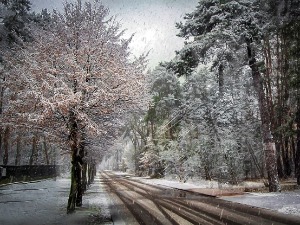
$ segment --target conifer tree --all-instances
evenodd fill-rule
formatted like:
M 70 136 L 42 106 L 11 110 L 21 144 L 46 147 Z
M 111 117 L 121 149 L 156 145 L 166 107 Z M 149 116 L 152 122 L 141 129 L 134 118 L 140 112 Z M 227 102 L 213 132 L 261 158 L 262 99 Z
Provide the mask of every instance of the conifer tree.
M 277 162 L 275 144 L 271 131 L 271 120 L 268 108 L 266 96 L 264 92 L 263 79 L 259 65 L 259 55 L 256 53 L 263 34 L 259 27 L 262 25 L 263 16 L 259 12 L 259 2 L 255 1 L 223 1 L 215 0 L 211 1 L 206 0 L 199 2 L 194 12 L 186 14 L 185 18 L 185 23 L 178 23 L 177 26 L 180 30 L 179 36 L 183 37 L 189 40 L 185 48 L 192 48 L 200 58 L 206 56 L 211 51 L 217 51 L 213 49 L 228 49 L 232 52 L 235 51 L 241 53 L 242 47 L 247 53 L 247 63 L 251 70 L 253 85 L 257 93 L 261 120 L 262 135 L 263 139 L 267 172 L 268 173 L 269 191 L 280 191 L 280 187 L 277 170 Z M 222 64 L 219 64 L 219 84 L 223 84 L 222 71 Z M 240 54 L 239 58 L 243 59 L 244 57 Z M 228 61 L 231 57 L 224 57 Z M 246 64 L 246 60 L 241 62 Z M 189 57 L 185 60 L 189 61 Z

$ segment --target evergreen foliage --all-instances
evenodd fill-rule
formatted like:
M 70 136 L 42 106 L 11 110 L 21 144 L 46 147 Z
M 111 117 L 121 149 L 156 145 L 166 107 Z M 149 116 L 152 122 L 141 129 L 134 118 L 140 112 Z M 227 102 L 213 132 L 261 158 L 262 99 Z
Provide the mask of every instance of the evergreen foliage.
M 194 11 L 186 14 L 183 21 L 176 24 L 179 31 L 178 36 L 186 40 L 184 47 L 176 52 L 176 57 L 169 62 L 162 62 L 159 68 L 150 73 L 154 81 L 151 85 L 152 102 L 146 115 L 148 130 L 155 130 L 154 144 L 156 149 L 156 155 L 166 175 L 175 173 L 179 180 L 185 181 L 190 176 L 198 175 L 206 179 L 217 179 L 224 182 L 236 183 L 247 178 L 268 178 L 270 191 L 280 191 L 277 174 L 282 178 L 296 176 L 299 182 L 299 144 L 299 117 L 299 1 L 265 1 L 253 0 L 241 1 L 201 0 Z M 172 95 L 168 86 L 161 86 L 162 83 L 177 83 L 172 73 L 178 77 L 179 85 L 174 86 Z M 160 131 L 170 130 L 176 123 L 176 130 L 172 136 Z M 173 97 L 179 104 L 170 104 Z M 270 149 L 271 154 L 263 149 Z M 151 137 L 150 131 L 147 137 Z M 163 73 L 158 71 L 167 70 Z

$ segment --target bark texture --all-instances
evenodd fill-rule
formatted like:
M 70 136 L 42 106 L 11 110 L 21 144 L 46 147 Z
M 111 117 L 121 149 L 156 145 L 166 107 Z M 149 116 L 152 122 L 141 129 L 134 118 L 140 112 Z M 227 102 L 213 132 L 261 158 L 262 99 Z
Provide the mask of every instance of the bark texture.
M 3 159 L 3 165 L 7 165 L 8 164 L 9 148 L 9 142 L 10 134 L 10 130 L 9 126 L 6 126 L 5 131 L 4 129 L 3 145 L 4 152 Z
M 71 160 L 72 165 L 71 168 L 71 184 L 69 196 L 67 209 L 67 213 L 72 213 L 75 211 L 76 199 L 77 195 L 78 171 L 79 167 L 78 162 L 78 156 L 77 158 L 78 152 L 78 127 L 75 114 L 72 110 L 70 113 L 69 122 L 69 129 L 70 131 L 69 140 L 71 152 L 72 162 Z
M 15 161 L 15 166 L 19 166 L 20 165 L 21 157 L 21 139 L 20 135 L 18 135 L 17 140 L 16 154 Z
M 51 164 L 50 163 L 49 158 L 49 149 L 47 144 L 46 137 L 44 137 L 43 144 L 44 148 L 45 160 L 47 165 Z
M 37 163 L 37 158 L 38 154 L 37 149 L 37 137 L 35 134 L 32 138 L 32 150 L 29 162 L 29 165 L 33 165 Z
M 296 115 L 297 131 L 296 151 L 295 156 L 295 175 L 297 179 L 297 184 L 300 185 L 300 97 L 298 100 L 298 107 Z
M 278 175 L 277 168 L 277 163 L 275 143 L 271 132 L 270 123 L 270 116 L 268 110 L 266 97 L 264 91 L 263 83 L 263 79 L 258 67 L 254 52 L 252 45 L 253 44 L 251 39 L 247 39 L 246 44 L 247 42 L 247 51 L 248 55 L 249 65 L 252 71 L 253 84 L 258 96 L 259 107 L 261 120 L 261 127 L 264 149 L 265 161 L 268 178 L 269 188 L 269 192 L 276 192 L 281 191 Z

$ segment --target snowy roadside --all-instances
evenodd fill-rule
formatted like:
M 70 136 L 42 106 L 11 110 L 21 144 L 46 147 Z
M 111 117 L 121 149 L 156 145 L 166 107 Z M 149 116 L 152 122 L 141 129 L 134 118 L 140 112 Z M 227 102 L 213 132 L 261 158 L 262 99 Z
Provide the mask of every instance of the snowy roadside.
M 83 207 L 77 209 L 74 214 L 66 215 L 66 207 L 69 191 L 70 180 L 66 178 L 51 179 L 34 182 L 13 184 L 0 187 L 0 225 L 44 225 L 87 225 L 92 224 L 96 225 L 113 224 L 111 220 L 111 211 L 112 201 L 106 191 L 98 173 L 94 182 L 88 189 L 83 198 Z M 221 199 L 237 202 L 263 208 L 275 210 L 282 213 L 291 214 L 298 216 L 300 222 L 300 190 L 296 190 L 279 193 L 243 193 L 242 195 L 228 196 L 222 196 Z M 139 181 L 155 185 L 165 186 L 184 190 L 215 189 L 220 188 L 217 182 L 197 181 L 185 183 L 181 183 L 173 180 L 159 179 L 154 179 L 133 177 L 128 174 L 118 173 L 121 175 L 128 176 Z M 259 186 L 259 183 L 253 183 L 252 186 Z M 229 187 L 222 186 L 223 190 Z
M 297 216 L 299 216 L 299 225 L 300 223 L 300 191 L 298 188 L 297 190 L 291 191 L 287 191 L 279 193 L 246 193 L 242 195 L 236 196 L 227 196 L 221 197 L 222 199 L 230 201 L 236 202 L 253 206 L 263 208 L 274 210 L 286 214 L 291 214 Z
M 71 214 L 66 214 L 66 209 L 69 191 L 70 179 L 63 178 L 43 180 L 36 182 L 18 183 L 2 186 L 0 188 L 0 194 L 1 198 L 0 203 L 0 225 L 64 225 L 107 224 L 111 224 L 109 208 L 109 200 L 105 190 L 98 176 L 97 176 L 94 183 L 88 189 L 83 198 L 83 207 L 77 209 L 75 213 Z
M 250 189 L 259 189 L 263 187 L 263 183 L 259 182 L 245 182 L 238 186 L 234 186 L 226 184 L 221 184 L 215 181 L 195 180 L 191 180 L 186 183 L 182 183 L 174 180 L 169 179 L 152 179 L 145 177 L 132 177 L 128 174 L 124 173 L 117 173 L 121 175 L 129 176 L 133 179 L 136 179 L 142 182 L 154 185 L 158 185 L 168 187 L 175 188 L 183 190 L 194 191 L 206 193 L 212 192 L 217 190 L 224 191 L 233 191 L 234 194 L 229 196 L 225 194 L 225 196 L 219 196 L 217 197 L 229 201 L 236 202 L 257 207 L 275 210 L 282 213 L 295 215 L 299 217 L 299 223 L 300 221 L 300 189 L 298 189 L 287 191 L 283 191 L 279 193 L 244 192 L 245 188 Z

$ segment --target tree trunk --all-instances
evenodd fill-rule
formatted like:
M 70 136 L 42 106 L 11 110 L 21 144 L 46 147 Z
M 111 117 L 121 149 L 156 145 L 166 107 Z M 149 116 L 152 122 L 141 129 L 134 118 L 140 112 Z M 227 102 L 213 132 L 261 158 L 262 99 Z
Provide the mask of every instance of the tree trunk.
M 83 185 L 83 174 L 82 176 L 83 170 L 83 159 L 85 155 L 85 135 L 83 131 L 81 137 L 81 142 L 79 146 L 79 153 L 77 157 L 78 158 L 78 162 L 77 179 L 77 191 L 76 202 L 76 206 L 80 207 L 81 205 L 82 207 L 82 196 L 84 192 Z
M 94 162 L 90 162 L 88 172 L 89 185 L 90 184 L 94 181 L 94 178 L 96 174 L 96 166 Z
M 3 142 L 4 155 L 3 156 L 3 165 L 7 165 L 8 163 L 8 158 L 9 146 L 9 142 L 10 130 L 9 126 L 6 126 L 4 133 Z
M 4 89 L 1 85 L 0 90 L 0 115 L 2 114 L 3 110 L 3 101 L 4 93 Z M 2 147 L 3 133 L 3 127 L 0 127 L 0 158 L 2 155 L 2 151 L 3 151 Z M 3 84 L 5 80 L 5 79 L 4 77 L 3 80 Z
M 287 177 L 290 177 L 292 173 L 292 170 L 291 161 L 292 163 L 291 154 L 292 156 L 291 151 L 291 142 L 290 138 L 286 137 L 284 141 L 285 148 L 284 157 L 284 163 L 283 161 L 284 165 L 285 173 Z
M 258 95 L 258 100 L 261 119 L 261 125 L 262 133 L 264 148 L 266 168 L 268 176 L 269 188 L 269 192 L 274 192 L 281 191 L 278 175 L 277 168 L 277 163 L 275 143 L 272 136 L 270 126 L 270 118 L 263 86 L 263 79 L 260 73 L 256 60 L 252 47 L 252 40 L 247 39 L 246 44 L 247 42 L 247 48 L 249 63 L 249 65 L 252 71 L 252 75 L 254 87 Z
M 3 130 L 0 126 L 0 157 L 2 157 L 3 148 L 2 147 L 3 134 Z
M 219 97 L 221 98 L 223 97 L 224 89 L 224 67 L 222 63 L 221 63 L 218 68 L 218 76 L 219 92 Z
M 75 210 L 76 199 L 77 193 L 78 173 L 79 168 L 78 155 L 78 127 L 76 119 L 75 114 L 72 110 L 70 113 L 69 124 L 70 133 L 69 137 L 69 141 L 71 152 L 72 162 L 71 160 L 72 165 L 71 170 L 71 184 L 69 196 L 67 209 L 67 213 L 73 213 Z
M 47 165 L 51 164 L 49 162 L 49 151 L 48 146 L 46 141 L 46 137 L 44 136 L 43 144 L 45 156 L 45 160 Z
M 71 183 L 70 192 L 68 200 L 67 213 L 73 213 L 75 210 L 75 203 L 77 191 L 76 173 L 76 166 L 74 165 L 75 161 L 75 158 L 74 161 L 72 160 L 71 175 Z M 73 155 L 72 158 L 73 159 Z
M 281 152 L 284 150 L 282 150 L 283 146 L 282 148 L 282 143 L 280 140 L 279 143 L 276 144 L 277 153 L 280 153 L 277 156 L 277 169 L 279 178 L 284 178 L 285 176 L 284 169 L 283 160 Z
M 76 200 L 76 205 L 77 207 L 81 207 L 82 205 L 82 197 L 83 193 L 82 184 L 82 166 L 80 161 L 82 160 L 77 156 L 78 160 L 77 158 L 76 172 L 75 170 L 76 181 L 77 185 L 76 184 L 77 189 Z
M 91 163 L 89 162 L 87 166 L 87 185 L 90 185 L 91 183 L 90 177 L 91 167 Z
M 20 151 L 21 153 L 21 139 L 20 135 L 18 135 L 17 140 L 16 153 L 15 162 L 15 166 L 19 166 L 20 164 L 21 156 Z
M 82 189 L 84 193 L 87 189 L 88 180 L 87 179 L 87 173 L 88 165 L 86 161 L 83 162 L 82 175 Z
M 138 156 L 137 138 L 134 130 L 133 134 L 134 132 L 132 139 L 132 141 L 134 149 L 134 157 L 135 175 L 137 175 L 139 171 L 138 163 L 139 155 Z
M 85 144 L 86 146 L 85 139 L 85 133 L 83 133 L 82 138 L 83 140 L 80 146 L 82 148 L 80 153 L 82 162 L 82 180 L 81 184 L 82 192 L 83 193 L 87 190 L 88 180 L 87 173 L 88 165 L 87 158 L 87 154 L 85 150 Z
M 298 98 L 297 105 L 296 119 L 297 127 L 297 134 L 296 145 L 295 162 L 295 175 L 297 179 L 297 184 L 300 185 L 300 98 Z
M 51 160 L 51 164 L 53 165 L 56 165 L 56 160 L 57 154 L 56 149 L 52 146 L 54 145 L 49 145 L 50 150 L 51 154 L 51 158 L 50 156 Z
M 32 139 L 32 150 L 30 158 L 29 165 L 33 165 L 35 164 L 36 166 L 37 162 L 37 158 L 38 154 L 37 149 L 37 137 L 35 134 Z
M 204 166 L 205 180 L 210 180 L 210 182 L 212 178 L 211 177 L 210 173 L 209 166 L 206 165 Z
M 262 167 L 261 167 L 257 158 L 255 155 L 253 148 L 250 142 L 246 139 L 246 145 L 248 146 L 247 150 L 248 149 L 251 156 L 252 160 L 253 161 L 257 171 L 258 171 L 260 178 L 264 178 L 264 172 Z

